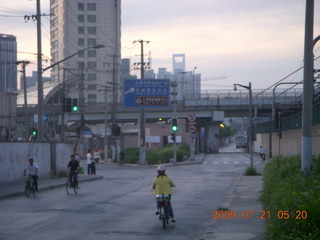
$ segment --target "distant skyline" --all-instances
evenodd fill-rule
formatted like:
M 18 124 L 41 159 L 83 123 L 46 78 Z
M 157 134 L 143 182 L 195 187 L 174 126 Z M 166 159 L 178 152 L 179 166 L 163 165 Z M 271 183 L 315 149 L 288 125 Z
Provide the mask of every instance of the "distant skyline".
M 196 73 L 202 73 L 202 86 L 206 89 L 233 89 L 233 83 L 247 84 L 251 81 L 253 89 L 262 89 L 268 87 L 302 66 L 303 62 L 305 7 L 305 1 L 299 0 L 203 0 L 122 0 L 122 23 L 121 32 L 122 58 L 131 58 L 131 63 L 139 61 L 140 44 L 132 44 L 133 41 L 142 39 L 151 42 L 146 44 L 144 52 L 152 56 L 152 68 L 157 72 L 159 67 L 165 67 L 168 71 L 172 71 L 172 54 L 186 53 L 186 70 L 191 71 L 197 66 Z M 22 16 L 36 14 L 36 0 L 0 0 L 0 15 L 1 33 L 16 35 L 18 44 L 18 59 L 32 61 L 27 70 L 28 75 L 31 75 L 32 70 L 36 70 L 36 56 L 22 52 L 37 53 L 36 23 L 31 20 L 26 23 Z M 49 17 L 42 17 L 42 26 L 43 54 L 50 58 L 50 35 Z M 314 36 L 319 36 L 320 12 L 320 3 L 315 0 L 315 17 Z M 49 14 L 49 0 L 41 0 L 41 9 L 43 14 Z M 287 81 L 302 81 L 302 71 L 287 79 Z M 315 56 L 320 56 L 319 46 L 315 46 Z M 319 66 L 319 61 L 315 61 L 315 67 Z M 216 80 L 220 77 L 227 77 L 224 79 Z M 44 66 L 49 64 L 43 62 Z

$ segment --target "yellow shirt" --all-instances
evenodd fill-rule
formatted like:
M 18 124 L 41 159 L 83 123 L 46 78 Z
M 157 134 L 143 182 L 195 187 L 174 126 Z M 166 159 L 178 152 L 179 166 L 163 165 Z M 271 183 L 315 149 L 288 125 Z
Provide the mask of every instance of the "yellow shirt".
M 154 193 L 156 195 L 168 194 L 172 194 L 171 187 L 173 187 L 175 186 L 173 182 L 170 177 L 162 175 L 158 175 L 160 176 L 155 177 L 153 181 L 152 188 L 155 190 Z

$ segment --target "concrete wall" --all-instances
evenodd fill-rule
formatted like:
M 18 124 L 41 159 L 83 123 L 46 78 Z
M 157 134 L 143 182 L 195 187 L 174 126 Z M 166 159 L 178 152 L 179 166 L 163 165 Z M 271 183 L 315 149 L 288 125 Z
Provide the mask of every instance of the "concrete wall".
M 73 151 L 73 144 L 67 143 L 55 143 L 21 142 L 0 142 L 0 184 L 6 184 L 4 183 L 23 181 L 24 179 L 23 175 L 23 171 L 27 163 L 29 158 L 33 158 L 37 162 L 39 166 L 39 178 L 47 178 L 57 173 L 62 170 L 66 170 L 66 166 L 68 162 Z
M 282 131 L 282 137 L 280 140 L 278 133 L 266 134 L 257 134 L 257 140 L 254 144 L 254 151 L 259 152 L 260 145 L 264 146 L 267 151 L 267 156 L 270 156 L 270 151 L 272 156 L 276 156 L 280 155 L 287 156 L 301 154 L 302 150 L 301 148 L 302 136 L 302 129 L 295 129 L 297 130 Z M 313 126 L 312 147 L 313 155 L 320 155 L 320 125 Z

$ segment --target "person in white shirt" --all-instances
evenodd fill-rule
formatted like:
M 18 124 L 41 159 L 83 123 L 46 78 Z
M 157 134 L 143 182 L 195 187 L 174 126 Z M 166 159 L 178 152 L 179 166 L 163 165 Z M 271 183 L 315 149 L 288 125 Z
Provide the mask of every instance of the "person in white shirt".
M 262 146 L 260 146 L 260 155 L 263 161 L 265 161 L 266 157 L 265 159 L 266 155 L 266 149 Z
M 93 163 L 92 158 L 91 151 L 89 148 L 87 155 L 87 174 L 89 175 L 93 173 L 92 170 L 92 165 Z
M 28 171 L 28 175 L 33 178 L 35 186 L 35 189 L 37 192 L 38 188 L 38 181 L 37 183 L 38 175 L 38 170 L 39 166 L 38 165 L 34 160 L 35 159 L 31 158 L 30 157 L 29 162 L 26 166 L 24 170 L 24 176 L 26 176 L 26 172 Z

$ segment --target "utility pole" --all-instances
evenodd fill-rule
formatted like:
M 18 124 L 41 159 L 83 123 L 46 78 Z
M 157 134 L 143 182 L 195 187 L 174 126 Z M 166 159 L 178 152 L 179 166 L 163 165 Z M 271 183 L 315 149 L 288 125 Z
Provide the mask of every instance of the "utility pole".
M 37 74 L 38 94 L 38 104 L 37 108 L 38 116 L 38 141 L 42 141 L 43 139 L 43 90 L 42 71 L 43 73 L 42 64 L 42 50 L 41 29 L 41 16 L 50 16 L 51 15 L 43 14 L 41 15 L 40 0 L 36 0 L 36 11 L 37 11 L 36 15 L 30 15 L 32 16 L 25 15 L 24 18 L 26 22 L 30 20 L 31 19 L 35 21 L 36 19 L 37 23 Z
M 24 91 L 24 101 L 25 119 L 26 127 L 25 134 L 25 138 L 26 140 L 29 139 L 29 121 L 28 117 L 27 100 L 27 91 L 26 74 L 26 69 L 25 69 L 27 64 L 30 64 L 30 61 L 18 61 L 17 64 L 21 64 L 22 66 L 23 83 Z
M 37 18 L 36 16 L 37 22 L 37 64 L 38 66 L 37 71 L 38 95 L 38 141 L 42 141 L 43 139 L 43 91 L 42 70 L 42 50 L 41 29 L 41 17 L 40 0 L 37 0 L 36 5 L 37 3 Z
M 140 154 L 139 161 L 140 165 L 144 165 L 146 162 L 145 140 L 145 119 L 144 108 L 141 108 L 140 111 Z M 149 41 L 138 40 L 133 42 L 133 43 L 138 42 L 141 44 L 141 58 L 140 67 L 141 79 L 144 79 L 144 54 L 143 43 L 149 43 Z
M 304 68 L 303 91 L 303 97 L 302 120 L 302 148 L 301 171 L 306 174 L 310 173 L 312 162 L 312 118 L 313 96 L 313 73 L 314 67 L 313 63 L 314 59 L 313 54 L 313 39 L 314 17 L 314 0 L 306 0 L 305 30 L 304 60 Z

